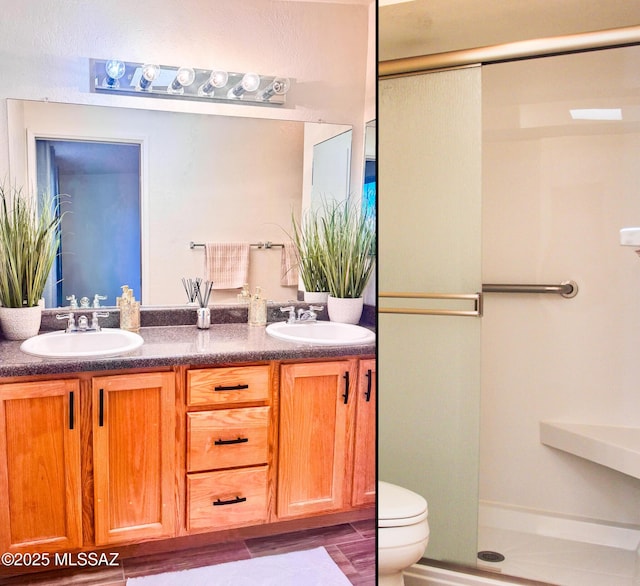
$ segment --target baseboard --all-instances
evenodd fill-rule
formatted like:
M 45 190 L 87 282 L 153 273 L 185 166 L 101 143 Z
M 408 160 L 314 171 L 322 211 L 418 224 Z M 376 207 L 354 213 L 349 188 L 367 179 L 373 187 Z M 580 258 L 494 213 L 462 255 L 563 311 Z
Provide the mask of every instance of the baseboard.
M 565 516 L 527 508 L 511 506 L 488 501 L 481 501 L 479 507 L 479 528 L 487 527 L 571 540 L 633 551 L 637 550 L 640 544 L 640 526 L 607 523 L 590 519 Z

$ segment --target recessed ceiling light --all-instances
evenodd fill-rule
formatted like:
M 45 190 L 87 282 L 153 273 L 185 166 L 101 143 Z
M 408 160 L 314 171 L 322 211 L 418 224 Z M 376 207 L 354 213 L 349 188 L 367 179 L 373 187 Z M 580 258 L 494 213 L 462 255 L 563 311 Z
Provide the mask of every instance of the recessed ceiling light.
M 570 112 L 572 119 L 577 120 L 622 120 L 622 113 L 620 108 L 608 108 L 604 109 L 571 109 Z

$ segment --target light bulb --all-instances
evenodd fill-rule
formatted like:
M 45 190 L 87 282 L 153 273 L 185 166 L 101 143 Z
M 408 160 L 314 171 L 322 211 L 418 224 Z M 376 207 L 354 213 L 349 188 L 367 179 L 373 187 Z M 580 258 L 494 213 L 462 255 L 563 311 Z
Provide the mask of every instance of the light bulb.
M 290 81 L 288 78 L 284 78 L 276 77 L 264 90 L 260 95 L 260 98 L 265 101 L 269 100 L 273 95 L 283 95 L 287 93 L 290 87 Z
M 257 90 L 260 84 L 260 75 L 253 73 L 245 73 L 241 81 L 237 83 L 234 87 L 229 90 L 227 98 L 239 98 L 246 92 L 253 92 Z
M 144 91 L 149 91 L 154 80 L 156 80 L 160 73 L 160 67 L 157 65 L 149 64 L 145 64 L 142 68 L 140 79 L 138 83 L 138 89 Z
M 124 62 L 117 60 L 110 60 L 105 63 L 105 69 L 106 75 L 102 85 L 109 88 L 116 88 L 120 86 L 119 79 L 122 78 L 125 73 L 125 66 Z
M 176 76 L 171 85 L 167 87 L 167 92 L 173 94 L 184 94 L 184 87 L 191 85 L 195 79 L 195 72 L 192 68 L 182 67 L 177 70 Z
M 199 87 L 198 92 L 198 96 L 205 96 L 209 97 L 213 96 L 215 89 L 224 87 L 228 81 L 228 74 L 226 71 L 218 70 L 214 70 L 206 82 Z

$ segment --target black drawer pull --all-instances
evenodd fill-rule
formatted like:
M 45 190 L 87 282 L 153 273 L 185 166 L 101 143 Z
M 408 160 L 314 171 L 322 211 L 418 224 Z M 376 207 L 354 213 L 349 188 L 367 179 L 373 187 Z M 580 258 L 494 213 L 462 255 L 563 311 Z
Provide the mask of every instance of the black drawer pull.
M 219 499 L 218 499 L 211 504 L 214 506 L 221 506 L 241 503 L 246 501 L 248 499 L 245 497 L 240 497 L 238 496 L 234 499 L 223 501 Z
M 72 430 L 74 429 L 74 416 L 75 412 L 74 401 L 74 391 L 70 391 L 69 398 L 69 429 Z
M 104 426 L 104 389 L 100 388 L 102 389 L 99 389 L 99 426 Z
M 345 378 L 345 383 L 344 392 L 342 395 L 343 400 L 344 404 L 348 404 L 349 392 L 349 373 L 347 370 L 343 376 L 344 380 Z
M 237 384 L 239 385 L 227 386 L 218 386 L 214 387 L 214 391 L 227 391 L 240 390 L 244 390 L 249 388 L 249 384 Z
M 250 440 L 247 438 L 238 437 L 237 439 L 228 440 L 224 440 L 220 439 L 214 441 L 214 445 L 228 445 L 235 444 L 246 443 Z
M 371 397 L 372 387 L 372 370 L 368 369 L 366 374 L 367 382 L 367 389 L 364 395 L 365 397 L 366 402 L 369 402 Z

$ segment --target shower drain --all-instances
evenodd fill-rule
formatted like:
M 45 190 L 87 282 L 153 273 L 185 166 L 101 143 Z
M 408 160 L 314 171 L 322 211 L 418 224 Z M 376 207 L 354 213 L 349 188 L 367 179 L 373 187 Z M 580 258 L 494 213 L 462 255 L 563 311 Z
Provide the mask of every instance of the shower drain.
M 482 561 L 488 562 L 495 563 L 501 562 L 505 560 L 505 556 L 497 552 L 491 551 L 482 551 L 478 553 L 477 557 Z

